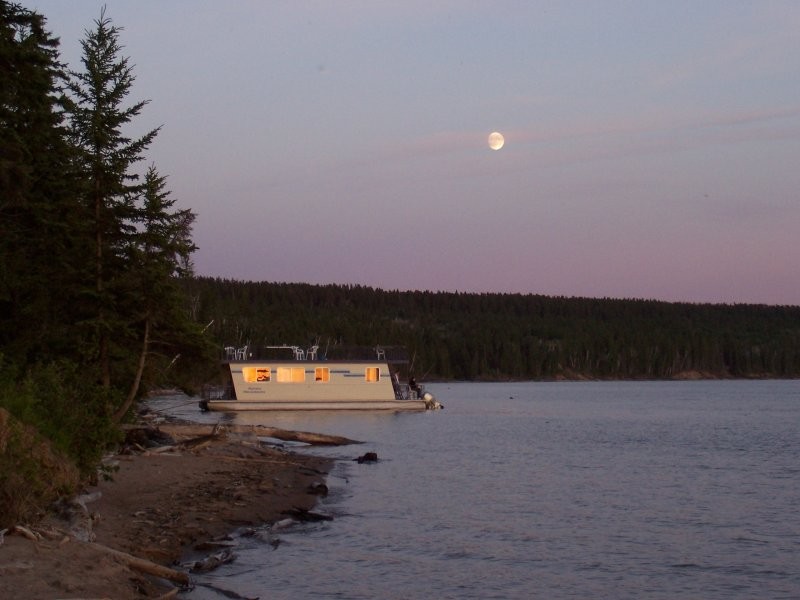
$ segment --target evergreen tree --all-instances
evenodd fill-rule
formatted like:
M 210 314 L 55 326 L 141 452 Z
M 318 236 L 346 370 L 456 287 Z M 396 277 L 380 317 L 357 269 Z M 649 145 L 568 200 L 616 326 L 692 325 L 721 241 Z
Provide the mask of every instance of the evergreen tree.
M 164 177 L 159 174 L 155 166 L 151 166 L 145 175 L 141 197 L 137 207 L 136 219 L 137 231 L 127 239 L 127 259 L 130 265 L 126 302 L 130 304 L 130 318 L 141 332 L 138 342 L 140 350 L 131 384 L 124 402 L 116 410 L 113 416 L 114 420 L 121 419 L 137 397 L 151 347 L 154 343 L 178 353 L 182 347 L 192 346 L 193 325 L 184 306 L 185 300 L 175 278 L 192 275 L 191 255 L 196 248 L 191 238 L 191 231 L 195 216 L 189 209 L 176 210 Z
M 86 221 L 78 195 L 78 179 L 72 168 L 75 156 L 64 122 L 63 71 L 58 58 L 58 40 L 45 30 L 45 18 L 20 6 L 0 0 L 0 405 L 19 420 L 33 426 L 74 459 L 84 474 L 93 473 L 106 444 L 116 436 L 105 411 L 105 391 L 86 379 L 83 367 L 75 362 L 75 350 L 80 347 L 74 324 L 81 318 L 81 281 L 89 244 L 85 243 Z M 7 506 L 7 500 L 19 490 L 0 489 L 0 514 Z M 8 471 L 19 471 L 20 465 L 12 460 L 6 467 Z M 30 483 L 36 488 L 35 476 Z
M 19 363 L 50 358 L 69 346 L 70 312 L 75 289 L 74 282 L 82 263 L 80 233 L 84 220 L 75 199 L 75 180 L 70 169 L 72 150 L 67 141 L 63 122 L 62 67 L 58 61 L 58 41 L 46 31 L 43 17 L 16 4 L 0 1 L 0 158 L 0 349 Z
M 140 101 L 127 107 L 123 106 L 134 82 L 132 68 L 127 57 L 120 56 L 122 49 L 119 42 L 120 28 L 113 26 L 103 9 L 94 29 L 88 30 L 82 44 L 82 72 L 71 71 L 69 83 L 71 131 L 75 145 L 80 149 L 79 167 L 84 177 L 83 200 L 92 217 L 93 235 L 93 279 L 92 294 L 95 312 L 90 322 L 99 380 L 106 389 L 112 388 L 112 362 L 125 365 L 132 358 L 124 343 L 130 322 L 129 315 L 120 314 L 119 307 L 125 305 L 124 298 L 128 270 L 135 267 L 127 261 L 130 236 L 135 235 L 136 211 L 135 200 L 143 189 L 133 168 L 158 133 L 155 129 L 136 139 L 127 138 L 123 130 L 141 111 L 148 101 Z

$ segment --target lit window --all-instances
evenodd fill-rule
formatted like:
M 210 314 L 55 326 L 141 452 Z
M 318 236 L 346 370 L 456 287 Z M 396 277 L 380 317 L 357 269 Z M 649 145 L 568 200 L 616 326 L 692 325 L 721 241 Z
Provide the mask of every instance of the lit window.
M 244 380 L 249 383 L 262 382 L 268 382 L 271 378 L 271 371 L 269 368 L 261 367 L 244 367 L 242 370 Z
M 365 378 L 367 382 L 379 382 L 380 369 L 377 367 L 367 367 L 365 373 Z
M 328 367 L 315 367 L 315 382 L 329 382 L 330 376 Z
M 277 382 L 305 382 L 305 367 L 277 367 Z

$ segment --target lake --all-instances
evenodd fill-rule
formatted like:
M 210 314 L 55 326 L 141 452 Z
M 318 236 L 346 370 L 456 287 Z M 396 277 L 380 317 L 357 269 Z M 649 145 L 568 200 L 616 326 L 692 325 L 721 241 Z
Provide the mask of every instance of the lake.
M 183 598 L 358 599 L 389 598 L 707 598 L 800 598 L 800 381 L 698 381 L 668 382 L 457 383 L 427 386 L 446 407 L 443 411 L 406 414 L 199 414 L 194 403 L 170 409 L 173 414 L 205 422 L 223 419 L 341 435 L 365 441 L 365 445 L 300 451 L 341 458 L 327 480 L 331 491 L 317 509 L 333 516 L 333 521 L 264 530 L 240 541 L 236 561 L 196 580 L 198 585 Z M 352 460 L 367 451 L 377 452 L 380 462 L 362 465 Z M 153 405 L 177 407 L 176 399 L 164 398 Z

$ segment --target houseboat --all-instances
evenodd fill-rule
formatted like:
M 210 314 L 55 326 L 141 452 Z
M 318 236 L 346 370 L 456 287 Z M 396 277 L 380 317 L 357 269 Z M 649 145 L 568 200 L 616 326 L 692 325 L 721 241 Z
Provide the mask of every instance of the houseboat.
M 222 361 L 223 375 L 227 380 L 224 384 L 204 386 L 200 409 L 213 411 L 274 410 L 294 411 L 307 410 L 357 410 L 422 411 L 441 407 L 434 397 L 410 377 L 407 357 L 402 349 L 387 347 L 370 348 L 369 352 L 338 349 L 329 359 L 327 351 L 324 356 L 319 356 L 319 346 L 315 345 L 306 349 L 299 346 L 282 345 L 253 348 L 249 344 L 241 347 L 225 347 Z

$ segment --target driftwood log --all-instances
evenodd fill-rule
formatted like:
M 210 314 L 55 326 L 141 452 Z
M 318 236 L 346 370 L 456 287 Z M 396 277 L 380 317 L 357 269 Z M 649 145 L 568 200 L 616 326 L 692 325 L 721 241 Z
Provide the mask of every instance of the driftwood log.
M 129 554 L 94 542 L 89 542 L 88 545 L 97 550 L 115 557 L 126 563 L 130 568 L 184 585 L 188 585 L 190 581 L 188 574 Z
M 209 556 L 204 559 L 196 561 L 190 567 L 191 572 L 196 573 L 205 573 L 213 570 L 224 564 L 230 563 L 235 560 L 236 556 L 231 549 L 226 548 L 220 552 Z
M 306 443 L 313 445 L 338 446 L 343 445 L 358 444 L 362 442 L 343 437 L 317 433 L 286 430 L 272 427 L 258 426 L 253 426 L 257 435 L 267 437 L 271 437 L 285 441 L 294 441 Z
M 362 442 L 339 436 L 311 432 L 295 431 L 260 425 L 239 425 L 167 424 L 163 424 L 158 427 L 163 431 L 176 438 L 183 438 L 183 442 L 177 441 L 179 445 L 189 446 L 231 433 L 238 434 L 246 434 L 264 437 L 269 437 L 285 441 L 293 441 L 305 443 L 312 445 L 331 446 L 358 444 Z
M 283 514 L 290 516 L 294 519 L 301 522 L 309 522 L 330 521 L 334 520 L 332 516 L 310 511 L 306 509 L 294 507 L 296 508 L 283 511 Z

